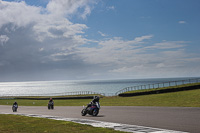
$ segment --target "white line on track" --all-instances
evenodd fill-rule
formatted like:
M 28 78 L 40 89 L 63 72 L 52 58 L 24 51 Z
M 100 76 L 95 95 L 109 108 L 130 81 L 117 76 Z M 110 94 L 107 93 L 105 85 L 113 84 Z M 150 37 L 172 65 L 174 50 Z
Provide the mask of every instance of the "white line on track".
M 125 124 L 116 123 L 108 122 L 99 121 L 86 119 L 72 118 L 66 118 L 54 116 L 44 115 L 31 114 L 13 113 L 6 113 L 0 112 L 0 114 L 10 114 L 26 116 L 31 117 L 45 118 L 49 119 L 58 120 L 74 122 L 76 123 L 90 125 L 94 127 L 112 128 L 112 129 L 126 132 L 139 133 L 186 133 L 188 132 L 177 131 L 164 129 L 156 128 L 141 126 Z

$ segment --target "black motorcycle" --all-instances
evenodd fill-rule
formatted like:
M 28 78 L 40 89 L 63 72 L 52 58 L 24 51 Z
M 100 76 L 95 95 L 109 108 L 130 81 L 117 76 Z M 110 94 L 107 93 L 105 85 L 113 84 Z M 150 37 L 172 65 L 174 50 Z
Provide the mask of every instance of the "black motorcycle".
M 48 105 L 48 109 L 51 110 L 49 109 L 54 109 L 54 103 L 53 102 L 49 102 Z
M 17 112 L 18 105 L 13 105 L 12 108 L 13 112 Z
M 85 106 L 81 112 L 81 115 L 84 116 L 87 114 L 94 116 L 97 116 L 99 112 L 100 108 L 100 107 L 99 103 L 91 105 L 90 105 L 86 107 Z

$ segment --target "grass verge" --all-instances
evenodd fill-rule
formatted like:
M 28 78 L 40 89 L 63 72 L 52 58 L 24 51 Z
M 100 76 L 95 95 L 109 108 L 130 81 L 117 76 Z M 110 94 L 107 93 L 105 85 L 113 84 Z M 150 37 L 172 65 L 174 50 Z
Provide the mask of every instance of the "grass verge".
M 37 118 L 21 116 L 13 115 L 6 115 L 0 114 L 0 132 L 7 133 L 51 133 L 68 133 L 66 132 L 73 133 L 88 133 L 92 132 L 99 133 L 105 132 L 103 133 L 121 133 L 121 131 L 116 131 L 112 129 L 104 128 L 94 127 L 87 125 L 79 124 L 71 122 L 46 119 L 47 118 Z

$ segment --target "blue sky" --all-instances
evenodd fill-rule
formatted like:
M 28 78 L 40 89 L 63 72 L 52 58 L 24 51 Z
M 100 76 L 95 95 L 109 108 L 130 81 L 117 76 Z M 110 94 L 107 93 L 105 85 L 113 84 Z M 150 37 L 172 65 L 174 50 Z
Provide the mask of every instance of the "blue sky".
M 0 81 L 7 81 L 44 80 L 79 80 L 96 79 L 153 78 L 184 77 L 199 77 L 200 60 L 200 56 L 199 52 L 200 48 L 200 2 L 197 0 L 175 0 L 171 1 L 167 0 L 108 0 L 36 0 L 27 0 L 23 1 L 19 0 L 0 0 Z

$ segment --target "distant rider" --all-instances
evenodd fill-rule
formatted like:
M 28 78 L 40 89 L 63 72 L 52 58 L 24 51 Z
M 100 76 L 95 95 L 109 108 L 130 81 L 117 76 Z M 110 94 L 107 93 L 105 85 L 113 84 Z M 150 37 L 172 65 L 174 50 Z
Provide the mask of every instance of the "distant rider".
M 18 105 L 16 101 L 13 103 L 12 110 L 13 108 L 13 112 L 16 112 L 17 111 Z
M 50 97 L 49 103 L 53 103 L 53 99 L 51 98 Z
M 54 103 L 52 98 L 51 97 L 48 103 L 48 109 L 54 109 Z
M 16 101 L 13 103 L 13 107 L 19 108 L 18 107 L 18 105 Z

